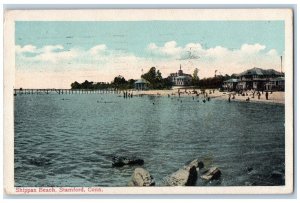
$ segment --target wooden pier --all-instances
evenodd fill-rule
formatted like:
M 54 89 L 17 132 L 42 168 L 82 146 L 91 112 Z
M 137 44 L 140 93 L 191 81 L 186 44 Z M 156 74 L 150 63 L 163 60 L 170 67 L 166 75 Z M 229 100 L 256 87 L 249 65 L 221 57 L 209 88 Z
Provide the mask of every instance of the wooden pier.
M 111 89 L 70 89 L 14 89 L 14 96 L 21 95 L 32 95 L 36 94 L 37 95 L 56 94 L 97 94 L 117 94 L 122 92 L 117 90 Z

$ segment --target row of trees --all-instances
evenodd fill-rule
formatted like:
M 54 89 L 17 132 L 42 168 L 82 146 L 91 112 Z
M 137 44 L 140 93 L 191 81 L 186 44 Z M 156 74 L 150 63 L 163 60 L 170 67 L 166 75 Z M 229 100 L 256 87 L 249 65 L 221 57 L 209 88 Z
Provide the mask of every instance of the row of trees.
M 134 88 L 134 84 L 135 80 L 131 79 L 127 81 L 124 77 L 119 75 L 120 76 L 115 77 L 113 81 L 111 83 L 99 82 L 95 83 L 91 81 L 86 80 L 82 83 L 79 83 L 76 81 L 71 84 L 71 89 L 100 89 L 100 90 L 104 89 L 108 89 L 110 88 L 123 90 L 124 89 L 129 89 Z
M 71 88 L 74 89 L 105 89 L 110 88 L 122 90 L 135 88 L 134 87 L 134 83 L 137 81 L 133 79 L 126 80 L 123 76 L 119 75 L 120 76 L 115 77 L 113 81 L 110 83 L 106 83 L 100 82 L 96 83 L 88 81 L 87 80 L 82 83 L 78 83 L 77 81 L 71 84 Z M 162 77 L 161 72 L 154 67 L 151 67 L 149 71 L 141 76 L 143 78 L 149 82 L 149 88 L 152 89 L 169 89 L 172 87 L 172 83 L 168 78 L 164 78 Z
M 133 79 L 126 80 L 123 76 L 120 75 L 115 77 L 113 81 L 110 83 L 99 82 L 95 83 L 91 81 L 87 81 L 87 80 L 82 83 L 75 82 L 71 84 L 71 89 L 105 89 L 110 88 L 122 90 L 134 88 L 134 83 L 137 81 Z M 141 77 L 149 82 L 149 89 L 169 89 L 173 86 L 172 81 L 168 78 L 163 78 L 161 72 L 154 67 L 152 67 L 149 71 L 141 76 Z M 192 74 L 192 78 L 191 85 L 196 88 L 220 88 L 225 80 L 229 79 L 230 77 L 229 75 L 221 76 L 221 75 L 209 78 L 205 78 L 200 80 L 198 74 L 199 70 L 196 68 Z
M 214 77 L 204 78 L 200 80 L 201 79 L 192 79 L 192 86 L 199 88 L 206 89 L 212 89 L 221 88 L 224 81 L 225 81 L 231 78 L 230 76 L 226 74 L 225 76 L 221 75 L 218 75 Z
M 76 80 L 75 82 L 71 84 L 71 89 L 106 89 L 111 87 L 112 86 L 108 83 L 100 82 L 96 83 L 90 82 L 86 80 L 82 83 L 78 83 Z

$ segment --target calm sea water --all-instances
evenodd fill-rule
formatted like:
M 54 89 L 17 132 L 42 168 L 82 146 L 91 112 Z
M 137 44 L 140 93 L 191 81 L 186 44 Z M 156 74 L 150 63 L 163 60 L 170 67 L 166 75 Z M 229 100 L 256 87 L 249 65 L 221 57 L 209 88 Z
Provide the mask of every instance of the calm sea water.
M 284 184 L 284 182 L 272 177 L 271 173 L 276 170 L 284 174 L 285 160 L 284 105 L 246 103 L 242 102 L 228 102 L 224 100 L 212 100 L 206 103 L 188 98 L 181 98 L 182 102 L 176 98 L 142 96 L 126 99 L 114 94 L 79 94 L 64 95 L 51 94 L 47 95 L 19 95 L 15 97 L 15 186 L 126 186 L 136 166 L 127 166 L 120 168 L 113 168 L 111 160 L 113 155 L 131 155 L 143 158 L 145 162 L 144 166 L 152 175 L 159 186 L 164 177 L 174 172 L 188 161 L 195 158 L 202 159 L 207 167 L 212 166 L 218 166 L 222 172 L 221 180 L 206 182 L 199 179 L 197 185 L 241 186 L 246 185 L 273 185 Z

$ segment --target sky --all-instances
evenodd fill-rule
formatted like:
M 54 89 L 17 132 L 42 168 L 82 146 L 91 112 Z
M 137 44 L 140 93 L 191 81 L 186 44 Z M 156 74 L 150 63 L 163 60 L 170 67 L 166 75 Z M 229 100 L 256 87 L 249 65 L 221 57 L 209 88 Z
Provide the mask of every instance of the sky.
M 271 68 L 280 71 L 280 55 L 284 56 L 284 21 L 96 21 L 82 22 L 16 21 L 15 26 L 15 39 L 16 71 L 15 88 L 70 88 L 70 84 L 75 81 L 82 82 L 86 80 L 97 82 L 111 82 L 116 76 L 121 75 L 127 79 L 139 79 L 142 73 L 146 72 L 153 66 L 162 72 L 163 77 L 167 77 L 171 73 L 177 72 L 181 64 L 183 72 L 192 74 L 194 69 L 199 68 L 199 78 L 212 77 L 217 69 L 217 74 L 227 74 L 238 73 L 254 67 L 258 67 L 267 69 Z

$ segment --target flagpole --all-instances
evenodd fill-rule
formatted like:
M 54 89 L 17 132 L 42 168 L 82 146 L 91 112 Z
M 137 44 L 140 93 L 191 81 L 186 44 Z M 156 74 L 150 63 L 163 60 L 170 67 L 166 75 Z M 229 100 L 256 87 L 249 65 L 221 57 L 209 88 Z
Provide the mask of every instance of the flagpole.
M 281 74 L 282 72 L 282 56 L 280 56 L 281 60 Z

